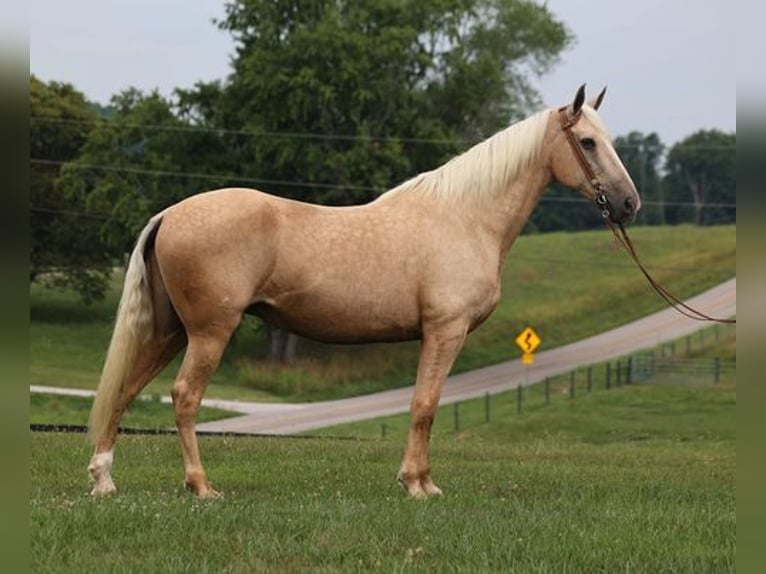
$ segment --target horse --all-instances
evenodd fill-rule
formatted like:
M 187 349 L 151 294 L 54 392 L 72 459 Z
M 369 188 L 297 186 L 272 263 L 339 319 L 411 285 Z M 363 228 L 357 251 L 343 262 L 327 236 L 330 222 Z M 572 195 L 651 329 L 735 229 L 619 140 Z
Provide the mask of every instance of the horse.
M 397 480 L 409 496 L 426 497 L 443 493 L 432 479 L 429 458 L 430 432 L 444 382 L 468 334 L 487 318 L 500 300 L 502 269 L 508 253 L 547 186 L 554 181 L 578 191 L 597 205 L 611 222 L 631 221 L 640 207 L 640 195 L 615 150 L 598 112 L 606 88 L 586 104 L 583 84 L 568 105 L 543 110 L 499 132 L 437 168 L 418 175 L 363 205 L 328 207 L 290 200 L 251 189 L 225 188 L 192 195 L 154 215 L 140 233 L 129 260 L 114 327 L 89 420 L 89 433 L 95 449 L 88 465 L 94 495 L 106 495 L 117 490 L 111 475 L 115 442 L 122 415 L 139 392 L 185 347 L 185 353 L 171 392 L 182 452 L 185 486 L 199 497 L 220 496 L 208 481 L 201 459 L 194 425 L 203 393 L 244 313 L 255 314 L 272 325 L 314 340 L 337 343 L 388 342 L 420 339 L 421 346 L 410 410 L 411 422 Z

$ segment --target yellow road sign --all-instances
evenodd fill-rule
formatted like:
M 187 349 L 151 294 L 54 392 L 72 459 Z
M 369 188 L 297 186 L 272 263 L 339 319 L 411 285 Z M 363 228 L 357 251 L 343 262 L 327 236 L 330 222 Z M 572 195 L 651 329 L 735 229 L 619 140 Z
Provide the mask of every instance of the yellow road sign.
M 530 365 L 534 363 L 534 354 L 525 352 L 522 356 L 522 363 L 526 365 Z
M 516 343 L 525 354 L 530 354 L 534 352 L 540 344 L 541 340 L 539 337 L 531 327 L 526 327 L 518 336 L 515 340 Z

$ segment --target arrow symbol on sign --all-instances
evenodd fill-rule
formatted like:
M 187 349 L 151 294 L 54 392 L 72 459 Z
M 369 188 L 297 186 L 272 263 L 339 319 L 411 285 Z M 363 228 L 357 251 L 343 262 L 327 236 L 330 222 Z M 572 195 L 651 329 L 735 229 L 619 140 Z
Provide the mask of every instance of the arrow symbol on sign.
M 530 341 L 532 333 L 529 330 L 526 334 L 525 342 L 527 353 L 531 350 L 532 345 Z

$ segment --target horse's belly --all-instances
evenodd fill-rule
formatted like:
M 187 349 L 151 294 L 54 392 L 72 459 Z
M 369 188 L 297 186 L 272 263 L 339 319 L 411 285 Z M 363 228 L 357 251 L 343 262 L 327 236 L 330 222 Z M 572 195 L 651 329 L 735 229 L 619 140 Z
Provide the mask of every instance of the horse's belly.
M 367 300 L 355 301 L 334 301 L 328 297 L 315 297 L 305 294 L 301 296 L 280 298 L 280 301 L 264 301 L 253 304 L 247 311 L 252 314 L 258 315 L 271 324 L 302 336 L 324 342 L 343 343 L 390 342 L 416 339 L 420 337 L 420 324 L 418 313 L 407 306 L 390 306 Z

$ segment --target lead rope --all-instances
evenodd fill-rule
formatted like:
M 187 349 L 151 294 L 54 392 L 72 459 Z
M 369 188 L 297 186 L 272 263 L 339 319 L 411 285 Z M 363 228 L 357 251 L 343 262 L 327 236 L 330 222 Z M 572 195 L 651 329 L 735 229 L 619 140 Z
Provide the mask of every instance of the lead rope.
M 705 321 L 728 324 L 736 324 L 736 319 L 724 319 L 712 317 L 690 306 L 682 301 L 671 293 L 654 279 L 649 273 L 639 259 L 634 246 L 621 222 L 617 223 L 620 233 L 618 233 L 614 224 L 609 217 L 605 217 L 605 221 L 619 242 L 627 251 L 650 284 L 661 297 L 671 306 L 677 311 L 689 318 L 700 321 Z

